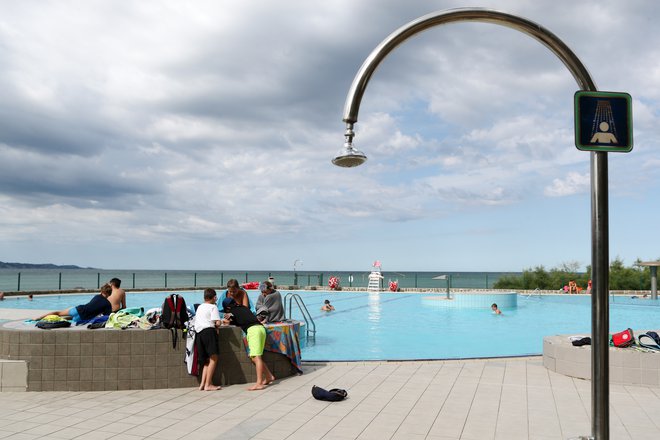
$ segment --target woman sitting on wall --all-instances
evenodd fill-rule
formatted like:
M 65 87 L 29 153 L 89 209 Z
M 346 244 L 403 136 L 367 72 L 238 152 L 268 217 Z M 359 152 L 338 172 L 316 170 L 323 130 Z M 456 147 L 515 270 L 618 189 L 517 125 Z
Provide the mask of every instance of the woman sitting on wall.
M 230 279 L 227 283 L 227 290 L 225 293 L 225 298 L 233 298 L 237 304 L 250 308 L 249 298 L 246 291 L 241 287 L 236 279 Z

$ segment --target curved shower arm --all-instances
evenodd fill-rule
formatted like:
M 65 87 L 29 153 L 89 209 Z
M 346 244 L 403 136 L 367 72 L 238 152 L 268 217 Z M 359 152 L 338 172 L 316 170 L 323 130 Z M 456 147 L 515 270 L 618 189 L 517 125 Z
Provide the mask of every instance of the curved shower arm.
M 412 21 L 393 32 L 375 48 L 363 63 L 355 77 L 349 90 L 345 104 L 343 120 L 350 128 L 357 120 L 360 104 L 368 83 L 376 69 L 389 53 L 409 38 L 432 27 L 454 22 L 471 21 L 499 24 L 522 32 L 536 39 L 548 48 L 559 58 L 572 74 L 581 90 L 597 91 L 595 84 L 586 68 L 570 48 L 551 32 L 536 23 L 521 17 L 494 10 L 482 8 L 459 8 L 431 13 Z

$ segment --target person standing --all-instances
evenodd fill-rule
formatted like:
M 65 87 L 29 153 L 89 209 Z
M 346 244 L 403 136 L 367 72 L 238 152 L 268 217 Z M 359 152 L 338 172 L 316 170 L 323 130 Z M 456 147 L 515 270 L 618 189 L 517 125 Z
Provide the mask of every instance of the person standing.
M 217 305 L 217 295 L 215 290 L 211 288 L 207 288 L 204 292 L 204 303 L 199 305 L 196 312 L 194 328 L 196 333 L 195 340 L 198 356 L 198 364 L 203 365 L 199 391 L 213 391 L 220 390 L 222 387 L 213 385 L 213 377 L 215 369 L 217 365 L 219 351 L 217 329 L 221 325 L 221 321 Z
M 251 391 L 264 389 L 273 382 L 275 378 L 268 368 L 262 358 L 265 345 L 266 335 L 266 331 L 264 327 L 253 313 L 246 307 L 237 303 L 233 298 L 225 298 L 222 303 L 225 314 L 223 323 L 239 326 L 247 336 L 249 351 L 249 355 L 256 368 L 256 373 L 257 379 L 255 384 L 247 389 Z
M 121 280 L 117 278 L 112 278 L 108 283 L 112 289 L 112 293 L 108 299 L 111 303 L 113 313 L 126 308 L 126 293 L 124 289 L 120 288 Z

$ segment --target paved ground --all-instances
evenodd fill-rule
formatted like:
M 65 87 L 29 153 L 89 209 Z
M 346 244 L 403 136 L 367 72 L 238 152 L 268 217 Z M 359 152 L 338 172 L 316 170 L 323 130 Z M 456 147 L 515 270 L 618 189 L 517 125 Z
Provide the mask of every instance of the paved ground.
M 245 385 L 229 386 L 218 392 L 200 392 L 194 389 L 98 392 L 48 392 L 0 393 L 0 438 L 23 439 L 106 439 L 179 438 L 200 439 L 327 440 L 362 439 L 424 439 L 433 440 L 468 439 L 565 439 L 590 433 L 590 382 L 566 377 L 548 371 L 542 366 L 540 357 L 518 359 L 465 361 L 306 364 L 304 375 L 281 380 L 263 392 L 248 392 Z M 660 439 L 660 388 L 611 386 L 611 439 Z M 310 392 L 313 384 L 326 388 L 343 387 L 350 393 L 347 401 L 330 403 L 313 400 Z

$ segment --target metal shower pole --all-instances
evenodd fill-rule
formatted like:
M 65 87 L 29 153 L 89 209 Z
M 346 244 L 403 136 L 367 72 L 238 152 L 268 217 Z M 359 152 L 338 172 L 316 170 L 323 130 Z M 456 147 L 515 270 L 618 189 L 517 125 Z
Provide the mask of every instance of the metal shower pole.
M 497 24 L 523 32 L 540 42 L 553 52 L 569 70 L 576 81 L 580 90 L 597 91 L 595 84 L 584 65 L 568 46 L 552 33 L 538 24 L 518 16 L 494 10 L 478 8 L 461 8 L 435 12 L 416 19 L 393 32 L 374 49 L 361 66 L 352 83 L 345 104 L 343 120 L 346 124 L 345 142 L 346 161 L 332 160 L 338 166 L 355 166 L 364 162 L 367 157 L 352 148 L 353 126 L 357 121 L 361 100 L 370 79 L 381 61 L 395 48 L 409 38 L 427 29 L 448 23 L 470 21 Z M 608 294 L 609 289 L 608 178 L 607 152 L 592 152 L 590 165 L 591 179 L 592 267 L 592 406 L 592 437 L 598 440 L 609 440 L 609 342 L 608 338 L 609 316 Z

